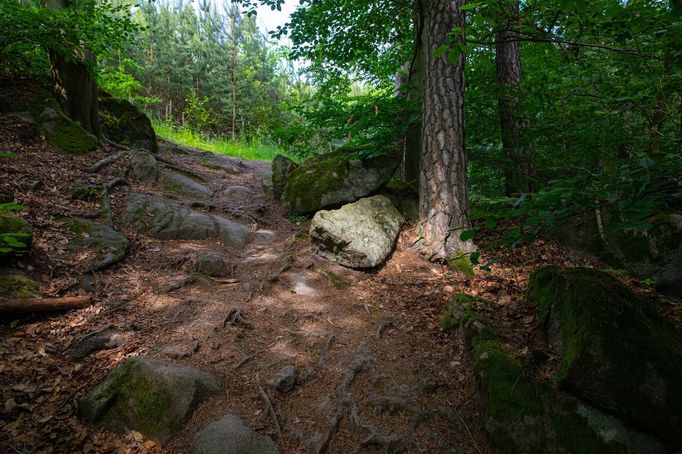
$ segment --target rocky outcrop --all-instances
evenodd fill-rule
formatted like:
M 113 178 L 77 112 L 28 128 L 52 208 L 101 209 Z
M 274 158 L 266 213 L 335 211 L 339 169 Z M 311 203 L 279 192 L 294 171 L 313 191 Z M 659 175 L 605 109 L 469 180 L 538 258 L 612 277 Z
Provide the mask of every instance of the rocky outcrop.
M 348 267 L 355 268 L 373 268 L 383 263 L 393 250 L 396 240 L 404 219 L 388 199 L 382 195 L 362 199 L 354 203 L 348 204 L 337 210 L 327 211 L 319 211 L 312 220 L 310 230 L 310 237 L 313 248 L 317 254 Z
M 276 444 L 269 438 L 260 434 L 249 427 L 239 418 L 233 415 L 226 415 L 221 419 L 211 423 L 197 434 L 192 444 L 192 454 L 277 454 L 280 452 Z
M 538 452 L 560 452 L 630 453 L 667 453 L 666 447 L 654 437 L 633 429 L 613 415 L 564 390 L 555 388 L 536 374 L 542 365 L 544 356 L 538 352 L 516 356 L 511 355 L 486 320 L 477 313 L 466 299 L 456 298 L 450 304 L 451 316 L 463 329 L 471 348 L 474 361 L 474 369 L 478 382 L 485 429 L 495 445 L 507 452 L 531 453 Z
M 109 226 L 82 219 L 72 219 L 66 223 L 66 228 L 77 235 L 69 242 L 67 248 L 72 251 L 82 251 L 87 256 L 84 263 L 84 271 L 97 271 L 103 269 L 119 262 L 125 258 L 129 247 L 129 242 L 126 237 Z
M 122 221 L 126 227 L 136 227 L 140 233 L 148 233 L 161 240 L 174 240 L 178 239 L 197 240 L 212 238 L 219 238 L 224 245 L 235 247 L 242 247 L 248 239 L 250 230 L 242 225 L 218 216 L 210 216 L 199 211 L 186 208 L 176 202 L 154 196 L 141 194 L 130 194 L 127 199 L 125 210 Z
M 288 175 L 298 166 L 294 161 L 282 155 L 277 155 L 273 158 L 272 165 L 272 187 L 275 200 L 280 200 L 284 191 Z
M 225 189 L 224 194 L 227 199 L 231 201 L 236 201 L 241 202 L 249 200 L 253 197 L 253 190 L 247 187 L 243 186 L 235 185 L 236 186 L 231 186 Z
M 107 137 L 115 142 L 134 148 L 140 148 L 148 151 L 154 153 L 158 151 L 157 141 L 155 132 L 148 117 L 139 109 L 127 100 L 117 99 L 105 92 L 100 91 L 98 98 L 98 104 L 102 131 Z
M 656 436 L 676 448 L 682 448 L 682 434 L 678 429 L 682 423 L 682 389 L 679 385 L 682 381 L 682 336 L 675 328 L 660 317 L 647 302 L 641 300 L 614 278 L 603 272 L 590 269 L 565 269 L 547 266 L 534 272 L 529 283 L 528 298 L 537 304 L 542 318 L 545 322 L 547 338 L 551 348 L 561 357 L 561 365 L 557 379 L 563 387 L 602 410 L 617 416 L 629 425 Z
M 652 226 L 646 230 L 622 229 L 614 233 L 604 228 L 601 236 L 595 213 L 592 211 L 564 221 L 555 228 L 554 234 L 559 241 L 579 251 L 599 257 L 614 266 L 623 267 L 642 279 L 651 279 L 659 291 L 682 297 L 682 212 L 662 212 L 647 220 Z M 601 213 L 602 223 L 606 223 L 611 216 L 607 213 Z
M 241 174 L 248 168 L 236 159 L 231 157 L 210 152 L 206 152 L 202 157 L 199 162 L 200 165 L 216 170 L 220 170 L 230 174 Z
M 337 206 L 341 204 L 354 201 L 374 193 L 389 181 L 400 161 L 398 157 L 391 155 L 387 155 L 365 159 L 359 159 L 345 151 L 336 151 L 311 158 L 290 172 L 287 177 L 282 199 L 286 207 L 291 214 L 306 214 L 313 213 L 321 209 Z
M 136 430 L 148 437 L 164 442 L 181 429 L 184 423 L 200 403 L 219 390 L 213 379 L 204 372 L 185 366 L 149 357 L 136 357 L 125 360 L 109 373 L 104 380 L 79 401 L 79 412 L 82 419 L 89 423 L 120 433 L 126 429 Z

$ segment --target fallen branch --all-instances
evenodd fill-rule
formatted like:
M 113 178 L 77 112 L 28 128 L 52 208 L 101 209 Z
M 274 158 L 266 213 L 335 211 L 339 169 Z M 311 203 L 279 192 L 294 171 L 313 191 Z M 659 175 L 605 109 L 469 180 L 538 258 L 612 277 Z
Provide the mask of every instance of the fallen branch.
M 240 280 L 231 278 L 212 278 L 215 283 L 228 285 L 233 284 L 237 284 L 241 282 Z
M 76 309 L 81 309 L 87 307 L 91 304 L 91 296 L 84 296 L 82 297 L 44 298 L 30 298 L 22 299 L 0 298 L 0 312 L 33 312 L 58 311 Z
M 123 151 L 113 155 L 111 155 L 97 162 L 88 168 L 88 172 L 93 173 L 97 173 L 102 169 L 110 165 L 122 157 L 126 155 L 127 151 Z
M 266 409 L 270 416 L 272 417 L 275 427 L 278 438 L 282 437 L 281 436 L 281 428 L 276 414 L 273 406 L 269 397 L 260 384 L 260 379 L 258 374 L 256 374 L 256 382 L 258 389 L 259 395 L 266 405 Z
M 263 352 L 265 350 L 263 349 L 256 351 L 253 353 L 248 355 L 243 358 L 233 367 L 233 371 L 235 371 L 252 359 L 257 355 Z

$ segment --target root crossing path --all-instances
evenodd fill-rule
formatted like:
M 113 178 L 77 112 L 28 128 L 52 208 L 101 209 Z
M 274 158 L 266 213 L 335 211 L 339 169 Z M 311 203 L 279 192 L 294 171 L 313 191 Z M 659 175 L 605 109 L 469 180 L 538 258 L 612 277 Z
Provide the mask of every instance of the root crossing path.
M 32 404 L 18 387 L 9 406 L 29 405 L 34 419 L 23 417 L 19 408 L 8 408 L 19 424 L 3 430 L 1 444 L 23 453 L 29 444 L 22 436 L 32 436 L 34 445 L 54 451 L 188 452 L 198 431 L 229 413 L 240 417 L 253 429 L 273 439 L 284 453 L 409 452 L 488 452 L 469 356 L 457 331 L 444 332 L 438 325 L 449 293 L 442 284 L 452 271 L 423 261 L 407 247 L 410 226 L 405 227 L 395 253 L 381 269 L 367 273 L 346 269 L 313 254 L 308 238 L 309 221 L 288 221 L 281 206 L 267 190 L 270 163 L 215 158 L 204 152 L 167 143 L 161 145 L 159 169 L 171 162 L 177 179 L 146 186 L 130 181 L 112 191 L 113 226 L 131 241 L 127 259 L 109 268 L 85 275 L 96 302 L 90 308 L 37 319 L 23 320 L 18 326 L 1 328 L 18 351 L 34 352 L 24 358 L 24 368 L 46 371 L 17 373 L 18 385 L 36 389 Z M 133 432 L 113 434 L 85 425 L 78 419 L 76 402 L 124 358 L 137 355 L 152 356 L 197 368 L 214 376 L 222 391 L 201 405 L 178 434 L 162 445 Z M 160 197 L 209 216 L 219 216 L 249 228 L 246 243 L 227 245 L 215 238 L 200 240 L 162 239 L 123 224 L 127 199 L 132 193 Z M 105 180 L 125 174 L 126 156 L 96 173 Z M 39 387 L 64 387 L 41 400 Z M 95 160 L 91 157 L 78 167 L 85 177 Z M 71 270 L 63 269 L 63 279 L 69 279 Z M 195 190 L 194 182 L 209 190 Z M 58 267 L 52 278 L 62 278 Z M 176 188 L 189 185 L 187 192 Z

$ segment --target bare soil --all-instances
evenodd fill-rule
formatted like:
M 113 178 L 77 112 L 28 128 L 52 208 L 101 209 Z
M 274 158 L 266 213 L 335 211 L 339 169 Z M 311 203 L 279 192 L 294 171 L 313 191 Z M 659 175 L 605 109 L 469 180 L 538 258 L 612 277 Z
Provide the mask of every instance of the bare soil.
M 476 270 L 472 277 L 448 266 L 424 261 L 410 247 L 416 237 L 414 225 L 408 223 L 389 262 L 373 272 L 352 271 L 314 255 L 307 237 L 309 221 L 291 222 L 260 181 L 269 173 L 269 163 L 243 161 L 247 171 L 235 175 L 199 165 L 194 151 L 172 155 L 167 144 L 161 147 L 161 156 L 206 177 L 216 196 L 198 205 L 196 200 L 178 199 L 184 204 L 238 221 L 258 232 L 243 249 L 230 249 L 215 241 L 160 241 L 113 224 L 132 241 L 128 259 L 102 272 L 87 275 L 94 287 L 95 304 L 86 309 L 45 315 L 0 315 L 0 451 L 5 452 L 188 452 L 196 432 L 227 413 L 238 415 L 254 429 L 273 438 L 284 453 L 314 452 L 326 442 L 326 452 L 494 452 L 485 434 L 470 357 L 459 331 L 441 328 L 445 302 L 459 291 L 488 298 L 495 304 L 478 308 L 492 319 L 511 352 L 545 349 L 534 307 L 523 296 L 532 269 L 547 264 L 599 266 L 547 240 L 514 251 L 493 246 L 485 231 L 483 261 L 495 261 L 491 271 Z M 15 158 L 0 158 L 0 192 L 12 191 L 17 202 L 29 206 L 24 215 L 34 227 L 34 250 L 30 256 L 14 265 L 39 279 L 44 296 L 79 296 L 83 258 L 65 248 L 71 235 L 62 227 L 67 217 L 98 210 L 99 201 L 80 202 L 69 199 L 72 185 L 79 178 L 99 185 L 125 173 L 126 158 L 95 174 L 86 171 L 94 162 L 120 150 L 109 147 L 78 157 L 56 153 L 41 139 L 20 137 L 16 120 L 0 116 L 0 151 L 17 153 Z M 114 434 L 85 425 L 77 417 L 77 402 L 124 358 L 136 355 L 151 355 L 195 367 L 213 375 L 224 391 L 200 406 L 179 434 L 162 446 L 136 432 Z M 196 258 L 203 251 L 222 252 L 233 272 L 224 279 L 202 279 L 162 295 L 157 290 L 194 274 Z M 120 332 L 124 344 L 74 359 L 72 353 L 84 335 L 100 331 Z M 637 292 L 654 301 L 667 315 L 680 323 L 680 302 L 658 297 L 648 286 L 623 277 Z M 296 366 L 301 383 L 284 396 L 267 384 L 286 365 Z M 132 191 L 151 193 L 159 190 L 131 185 L 115 188 L 112 197 L 113 212 L 120 215 L 126 195 Z M 224 189 L 235 184 L 252 188 L 254 197 L 239 202 L 225 199 Z M 259 388 L 266 393 L 276 415 L 269 414 Z M 233 323 L 233 309 L 238 309 L 245 323 Z

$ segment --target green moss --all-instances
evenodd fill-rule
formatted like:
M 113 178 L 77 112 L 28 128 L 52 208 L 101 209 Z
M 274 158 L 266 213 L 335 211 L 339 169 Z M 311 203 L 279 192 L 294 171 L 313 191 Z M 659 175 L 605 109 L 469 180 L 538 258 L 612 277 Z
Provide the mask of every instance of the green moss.
M 343 290 L 349 288 L 352 284 L 341 276 L 338 275 L 330 271 L 320 268 L 316 271 L 328 278 L 331 284 L 338 290 Z
M 551 424 L 559 445 L 565 448 L 566 452 L 586 454 L 597 454 L 621 452 L 629 452 L 625 449 L 619 449 L 613 446 L 607 445 L 601 437 L 590 428 L 586 419 L 578 414 L 574 411 L 563 411 L 559 410 L 552 413 Z
M 549 326 L 549 331 L 560 335 L 561 365 L 558 375 L 558 381 L 575 390 L 582 396 L 601 405 L 629 422 L 664 438 L 682 440 L 682 434 L 675 435 L 673 420 L 682 421 L 682 387 L 678 386 L 682 379 L 682 337 L 673 326 L 659 317 L 650 305 L 636 297 L 630 290 L 608 274 L 593 269 L 547 267 L 536 270 L 529 281 L 528 298 L 537 303 L 541 316 Z M 643 394 L 643 390 L 647 390 L 647 397 L 633 400 L 632 396 Z M 654 397 L 663 394 L 665 399 Z
M 86 200 L 98 194 L 97 188 L 81 180 L 77 180 L 72 188 L 71 194 L 71 198 L 78 200 Z
M 21 217 L 17 216 L 4 212 L 0 212 L 0 234 L 11 233 L 31 233 L 31 228 L 27 221 Z
M 54 129 L 53 136 L 51 140 L 53 144 L 66 153 L 80 155 L 96 147 L 98 143 L 97 138 L 83 129 L 80 125 L 66 118 L 61 118 L 57 123 Z
M 291 212 L 297 214 L 306 214 L 319 210 L 322 206 L 322 197 L 327 193 L 339 189 L 344 182 L 349 172 L 349 157 L 346 152 L 338 151 L 311 158 L 302 165 L 291 171 L 287 178 L 286 186 L 282 197 Z
M 29 277 L 21 274 L 7 274 L 5 275 L 0 275 L 0 297 L 13 298 L 19 299 L 24 298 L 40 297 L 40 287 L 38 283 Z
M 71 232 L 78 234 L 85 233 L 91 236 L 93 232 L 91 223 L 85 220 L 80 219 L 76 218 L 71 218 L 65 222 L 64 227 Z
M 477 302 L 483 303 L 487 307 L 491 308 L 495 307 L 495 303 L 489 299 L 479 296 L 475 296 L 462 292 L 456 292 L 453 296 L 446 304 L 450 305 L 454 304 L 458 305 L 462 305 L 471 304 Z
M 448 261 L 450 265 L 456 268 L 465 275 L 470 277 L 475 275 L 474 271 L 473 266 L 470 259 L 470 254 L 458 252 L 455 256 Z

